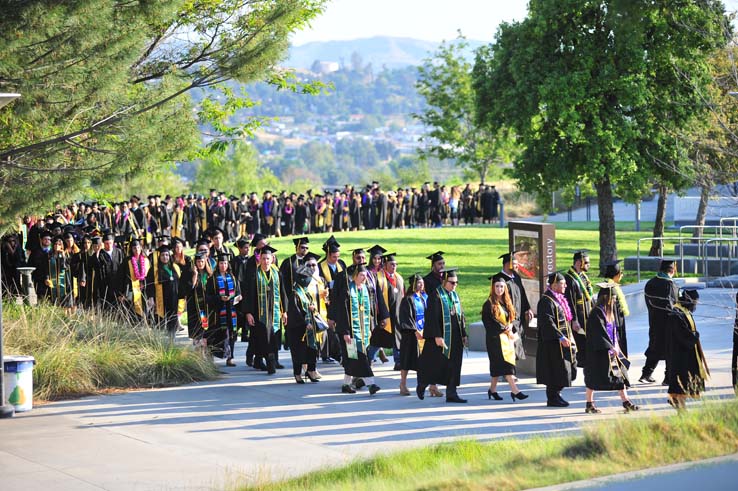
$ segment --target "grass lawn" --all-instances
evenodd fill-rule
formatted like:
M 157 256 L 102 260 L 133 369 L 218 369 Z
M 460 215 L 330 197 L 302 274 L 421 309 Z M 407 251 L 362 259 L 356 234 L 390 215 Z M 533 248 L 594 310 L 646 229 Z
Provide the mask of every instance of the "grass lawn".
M 350 264 L 351 249 L 362 247 L 366 248 L 378 243 L 390 251 L 398 254 L 398 270 L 405 278 L 417 271 L 424 275 L 430 270 L 430 261 L 424 258 L 437 250 L 444 250 L 447 267 L 458 267 L 460 271 L 459 292 L 468 321 L 480 320 L 481 307 L 489 292 L 489 282 L 487 278 L 501 269 L 501 260 L 497 257 L 508 250 L 508 229 L 495 226 L 474 226 L 470 227 L 447 227 L 436 229 L 377 230 L 339 233 L 335 234 L 342 247 L 342 257 Z M 585 248 L 591 251 L 591 276 L 595 281 L 599 267 L 599 235 L 596 222 L 557 224 L 556 242 L 557 252 L 556 257 L 558 269 L 567 269 L 571 265 L 573 251 Z M 634 232 L 632 223 L 626 222 L 617 226 L 617 235 L 619 257 L 635 255 L 637 239 L 650 236 L 649 224 L 644 223 L 641 232 Z M 295 252 L 291 237 L 273 238 L 270 243 L 277 249 L 280 260 Z M 322 255 L 321 245 L 330 234 L 310 235 L 311 251 Z M 624 282 L 635 282 L 635 272 L 626 275 Z M 650 243 L 642 243 L 642 249 L 650 247 Z M 675 236 L 677 232 L 669 232 Z
M 326 490 L 373 490 L 380 489 L 403 490 L 489 490 L 508 491 L 534 488 L 675 463 L 698 460 L 738 452 L 738 402 L 732 400 L 728 402 L 709 402 L 684 414 L 667 417 L 621 417 L 584 426 L 582 435 L 558 438 L 537 437 L 529 440 L 505 440 L 486 443 L 470 440 L 414 449 L 354 462 L 342 467 L 310 473 L 300 477 L 280 482 L 266 482 L 238 489 L 279 491 Z

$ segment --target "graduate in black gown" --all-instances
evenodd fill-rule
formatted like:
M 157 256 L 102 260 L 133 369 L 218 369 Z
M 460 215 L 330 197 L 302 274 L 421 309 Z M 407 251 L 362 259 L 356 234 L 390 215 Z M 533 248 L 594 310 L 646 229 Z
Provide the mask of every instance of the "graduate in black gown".
M 237 366 L 233 360 L 237 335 L 237 307 L 242 299 L 240 285 L 230 271 L 231 254 L 220 252 L 217 256 L 217 269 L 207 282 L 206 293 L 207 303 L 212 314 L 213 322 L 209 326 L 205 335 L 207 342 L 212 354 L 217 357 L 226 359 L 226 366 Z
M 429 294 L 423 337 L 425 341 L 423 349 L 419 359 L 418 382 L 416 392 L 420 400 L 424 398 L 425 388 L 431 384 L 447 385 L 446 403 L 467 403 L 465 399 L 460 398 L 457 392 L 457 388 L 460 384 L 460 377 L 464 346 L 467 342 L 467 334 L 465 326 L 465 318 L 456 289 L 458 282 L 457 269 L 449 269 L 442 272 L 442 284 Z
M 525 331 L 525 327 L 534 317 L 534 313 L 530 305 L 521 277 L 518 272 L 519 263 L 515 255 L 518 251 L 512 251 L 499 256 L 502 261 L 502 270 L 500 274 L 504 275 L 512 302 L 514 308 L 516 313 L 515 317 L 512 321 L 513 327 L 513 333 L 518 334 L 515 338 L 516 359 L 526 359 L 523 343 Z
M 668 387 L 668 399 L 670 404 L 678 410 L 685 409 L 686 398 L 699 398 L 705 387 L 705 382 L 710 374 L 702 348 L 693 313 L 696 309 L 699 299 L 699 295 L 696 289 L 684 289 L 668 318 L 667 343 L 669 354 Z
M 504 377 L 511 389 L 511 397 L 513 401 L 525 399 L 529 397 L 518 389 L 514 379 L 516 358 L 515 351 L 515 335 L 513 322 L 518 316 L 508 289 L 507 277 L 502 273 L 498 273 L 490 278 L 492 282 L 489 295 L 482 307 L 481 315 L 485 331 L 485 340 L 489 362 L 490 376 L 490 384 L 487 395 L 489 399 L 500 400 L 504 399 L 496 392 L 498 377 Z
M 597 297 L 596 305 L 590 314 L 587 324 L 588 328 L 586 337 L 588 357 L 588 361 L 584 368 L 584 374 L 586 390 L 586 413 L 596 414 L 602 412 L 594 405 L 594 391 L 618 391 L 626 413 L 640 409 L 630 401 L 627 394 L 627 389 L 630 385 L 627 370 L 630 364 L 621 348 L 615 308 L 615 302 L 617 298 L 615 291 L 616 283 L 606 282 L 597 284 L 600 288 Z
M 171 339 L 173 339 L 179 327 L 178 311 L 180 268 L 171 262 L 171 250 L 166 244 L 158 248 L 156 258 L 147 275 L 146 282 L 146 290 L 147 302 L 149 310 L 154 312 L 155 319 L 158 325 L 166 329 Z
M 736 317 L 733 328 L 733 344 L 731 360 L 732 378 L 732 384 L 735 389 L 738 385 L 738 309 L 736 312 Z M 736 303 L 738 306 L 738 294 L 736 294 Z M 736 392 L 738 393 L 738 389 Z
M 316 371 L 316 362 L 319 345 L 317 324 L 314 316 L 318 310 L 318 304 L 310 289 L 310 285 L 313 279 L 313 269 L 306 266 L 300 266 L 294 273 L 295 281 L 289 301 L 288 320 L 286 329 L 289 333 L 290 352 L 292 359 L 294 380 L 299 384 L 305 383 L 302 377 L 302 368 L 304 364 L 307 368 L 306 375 L 313 382 L 319 381 Z M 313 261 L 316 266 L 317 261 Z
M 203 347 L 207 346 L 205 335 L 213 320 L 212 314 L 207 302 L 206 291 L 212 273 L 206 252 L 197 252 L 194 258 L 194 266 L 190 275 L 183 275 L 180 282 L 181 295 L 185 297 L 186 301 L 188 336 L 195 346 Z
M 368 387 L 371 396 L 381 389 L 374 381 L 374 375 L 367 354 L 371 332 L 371 302 L 366 284 L 368 272 L 366 266 L 361 264 L 351 266 L 348 270 L 348 281 L 345 288 L 338 289 L 331 297 L 331 305 L 334 309 L 336 321 L 336 332 L 341 337 L 342 355 L 342 364 L 344 368 L 344 381 L 342 387 L 342 393 L 355 393 L 356 389 L 352 385 L 353 379 L 361 379 Z
M 399 306 L 405 294 L 404 278 L 397 271 L 397 257 L 396 253 L 387 253 L 382 258 L 382 268 L 376 273 L 377 293 L 382 296 L 382 300 L 386 306 L 389 316 L 386 325 L 381 329 L 390 335 L 389 338 L 390 346 L 393 350 L 393 359 L 395 363 L 394 370 L 401 370 L 400 364 L 401 350 L 401 334 L 398 328 Z
M 148 257 L 144 254 L 141 242 L 137 239 L 132 239 L 128 245 L 129 254 L 122 268 L 120 268 L 121 280 L 122 289 L 120 293 L 124 298 L 124 303 L 132 319 L 143 319 L 146 315 L 146 300 L 145 296 L 146 288 L 146 278 L 151 266 Z
M 431 261 L 431 270 L 424 278 L 425 288 L 429 295 L 436 291 L 437 288 L 441 285 L 442 279 L 442 272 L 445 268 L 445 260 L 443 256 L 445 253 L 442 251 L 438 251 L 425 258 Z
M 268 245 L 264 245 L 259 251 L 259 264 L 254 274 L 250 275 L 248 285 L 245 309 L 247 322 L 251 328 L 255 359 L 266 359 L 267 373 L 271 375 L 276 372 L 277 362 L 275 354 L 278 350 L 281 342 L 281 332 L 288 319 L 287 308 L 287 298 L 284 292 L 283 281 L 278 268 L 274 265 L 275 249 Z
M 71 266 L 71 257 L 64 251 L 64 244 L 62 236 L 57 236 L 52 239 L 52 249 L 48 257 L 48 265 L 46 269 L 46 283 L 48 290 L 50 300 L 55 304 L 70 310 L 74 307 L 73 282 L 73 278 Z
M 401 333 L 400 356 L 401 379 L 400 390 L 401 395 L 411 395 L 407 387 L 407 378 L 409 371 L 418 371 L 418 358 L 424 344 L 423 333 L 425 322 L 425 315 L 427 308 L 428 295 L 425 291 L 424 280 L 419 272 L 410 277 L 410 283 L 405 294 L 400 303 L 397 328 Z M 444 395 L 433 383 L 429 388 L 430 397 L 440 397 Z
M 664 258 L 661 262 L 659 271 L 656 276 L 648 281 L 644 288 L 644 295 L 648 310 L 649 326 L 649 344 L 645 353 L 646 359 L 639 382 L 650 383 L 656 382 L 652 375 L 659 361 L 664 359 L 666 367 L 664 385 L 668 385 L 669 369 L 668 348 L 668 317 L 673 312 L 678 296 L 678 288 L 672 279 L 676 271 L 676 260 Z
M 563 388 L 571 386 L 573 381 L 576 377 L 576 350 L 571 331 L 572 314 L 565 296 L 566 284 L 564 277 L 559 271 L 548 275 L 548 287 L 541 297 L 537 307 L 538 329 L 538 341 L 536 361 L 536 373 L 537 383 L 546 386 L 547 406 L 552 407 L 566 407 L 570 404 L 562 398 L 560 393 Z
M 119 270 L 124 266 L 125 259 L 123 251 L 114 245 L 115 236 L 111 233 L 104 233 L 102 239 L 103 243 L 102 248 L 94 257 L 92 264 L 95 274 L 95 297 L 98 304 L 107 309 L 116 309 L 120 301 L 121 293 L 124 290 L 121 277 Z
M 626 329 L 626 319 L 630 314 L 629 308 L 625 297 L 620 286 L 620 283 L 623 276 L 623 272 L 620 264 L 621 260 L 616 260 L 605 264 L 605 270 L 604 277 L 606 282 L 612 285 L 614 295 L 613 304 L 613 310 L 620 349 L 623 354 L 628 358 L 627 330 Z
M 594 305 L 593 290 L 591 283 L 587 275 L 590 265 L 590 259 L 586 250 L 581 250 L 574 253 L 573 264 L 565 274 L 566 284 L 566 290 L 565 295 L 569 303 L 569 307 L 573 316 L 571 324 L 574 339 L 577 344 L 577 366 L 582 367 L 586 365 L 586 337 L 587 321 Z

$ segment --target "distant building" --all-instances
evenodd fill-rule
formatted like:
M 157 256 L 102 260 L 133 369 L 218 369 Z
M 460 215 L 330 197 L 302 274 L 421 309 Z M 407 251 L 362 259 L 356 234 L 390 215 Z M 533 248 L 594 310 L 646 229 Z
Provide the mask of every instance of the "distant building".
M 338 62 L 326 61 L 317 61 L 311 66 L 312 71 L 322 74 L 326 74 L 338 71 L 340 67 Z

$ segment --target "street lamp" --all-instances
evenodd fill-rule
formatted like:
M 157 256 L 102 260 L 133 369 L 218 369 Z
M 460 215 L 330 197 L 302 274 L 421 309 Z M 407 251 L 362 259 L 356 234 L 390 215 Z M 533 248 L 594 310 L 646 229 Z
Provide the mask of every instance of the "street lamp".
M 3 339 L 2 299 L 2 286 L 0 283 L 0 419 L 12 417 L 14 414 L 14 406 L 6 404 L 4 372 Z M 20 94 L 12 93 L 0 93 L 0 108 L 1 108 L 20 97 Z M 1 262 L 0 264 L 0 278 L 1 276 Z

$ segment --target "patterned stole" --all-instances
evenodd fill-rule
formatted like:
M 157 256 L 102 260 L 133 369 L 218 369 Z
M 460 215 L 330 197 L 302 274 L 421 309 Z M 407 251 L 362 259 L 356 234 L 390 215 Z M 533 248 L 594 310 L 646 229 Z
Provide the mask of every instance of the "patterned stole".
M 266 326 L 271 328 L 273 332 L 277 332 L 280 328 L 281 324 L 281 307 L 279 271 L 273 263 L 270 267 L 269 276 L 267 276 L 260 267 L 257 271 L 257 287 L 258 313 L 259 321 Z
M 219 297 L 228 297 L 232 298 L 235 293 L 234 281 L 232 275 L 227 272 L 225 277 L 221 275 L 216 275 L 215 278 L 217 282 L 217 289 Z M 219 313 L 219 327 L 224 329 L 229 327 L 228 317 L 228 312 L 231 301 L 232 300 L 224 301 Z M 231 312 L 230 317 L 230 327 L 235 330 L 237 327 L 237 314 L 235 309 L 230 308 Z
M 364 284 L 360 290 L 352 280 L 349 285 L 349 297 L 350 307 L 352 336 L 357 344 L 357 352 L 361 352 L 366 353 L 366 348 L 369 344 L 371 332 L 370 313 L 370 300 L 368 290 Z
M 443 350 L 443 354 L 450 359 L 452 332 L 452 324 L 451 317 L 453 312 L 457 316 L 461 316 L 462 312 L 460 302 L 458 295 L 455 291 L 449 292 L 441 285 L 437 289 L 438 296 L 441 303 L 443 318 L 444 337 L 445 346 Z

